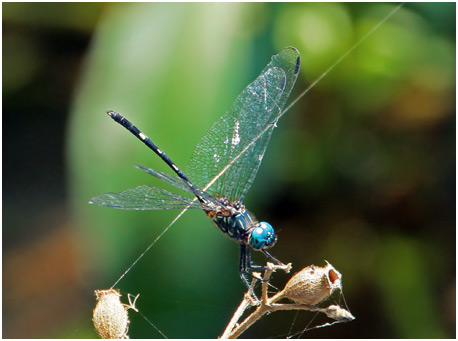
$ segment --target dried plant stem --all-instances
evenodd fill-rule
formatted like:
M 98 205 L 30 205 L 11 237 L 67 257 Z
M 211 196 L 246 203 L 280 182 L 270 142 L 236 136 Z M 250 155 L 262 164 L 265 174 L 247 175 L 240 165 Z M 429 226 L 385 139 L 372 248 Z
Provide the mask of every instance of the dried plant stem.
M 223 339 L 230 339 L 237 338 L 257 321 L 266 314 L 277 311 L 284 310 L 304 310 L 324 313 L 330 318 L 336 320 L 331 324 L 350 321 L 354 319 L 350 312 L 336 305 L 332 305 L 326 308 L 321 308 L 313 305 L 328 297 L 335 290 L 341 287 L 340 279 L 341 275 L 329 263 L 323 268 L 312 266 L 305 268 L 294 276 L 288 283 L 285 288 L 270 298 L 268 296 L 268 289 L 270 277 L 275 270 L 281 269 L 287 272 L 291 269 L 291 264 L 285 265 L 275 265 L 271 263 L 267 263 L 267 268 L 262 279 L 262 293 L 260 301 L 253 298 L 254 287 L 256 283 L 260 278 L 255 274 L 250 288 L 245 295 L 241 303 L 234 314 L 226 329 L 221 337 Z M 277 303 L 279 300 L 293 297 L 297 299 L 297 291 L 303 292 L 305 297 L 299 297 L 299 302 L 291 303 Z M 252 307 L 257 307 L 242 323 L 238 324 L 245 312 Z M 310 304 L 305 304 L 308 302 L 314 302 Z
M 229 332 L 233 330 L 237 323 L 241 318 L 246 309 L 253 305 L 252 299 L 251 296 L 251 290 L 250 290 L 245 294 L 244 298 L 234 314 L 226 329 L 221 337 L 222 338 L 228 338 L 224 335 L 231 333 Z M 257 280 L 256 278 L 253 278 L 251 285 L 251 288 L 254 288 L 254 286 Z
M 280 269 L 284 270 L 285 272 L 289 272 L 291 268 L 291 264 L 285 265 L 275 265 L 271 263 L 267 263 L 267 269 L 264 274 L 262 285 L 262 292 L 261 301 L 254 300 L 252 296 L 252 292 L 257 281 L 257 276 L 255 275 L 251 284 L 251 290 L 248 290 L 244 297 L 244 298 L 234 314 L 226 329 L 220 339 L 236 338 L 240 335 L 267 312 L 269 312 L 269 306 L 264 302 L 269 302 L 267 291 L 270 277 L 275 270 Z M 246 310 L 254 306 L 258 306 L 258 308 L 244 320 L 242 324 L 238 325 L 236 324 L 242 317 Z
M 298 310 L 317 311 L 326 313 L 330 308 L 319 308 L 317 307 L 298 304 L 273 304 L 269 305 L 260 303 L 262 304 L 251 314 L 238 326 L 231 331 L 233 332 L 227 332 L 227 329 L 221 337 L 223 339 L 234 339 L 238 337 L 258 320 L 263 316 L 268 313 L 284 310 Z

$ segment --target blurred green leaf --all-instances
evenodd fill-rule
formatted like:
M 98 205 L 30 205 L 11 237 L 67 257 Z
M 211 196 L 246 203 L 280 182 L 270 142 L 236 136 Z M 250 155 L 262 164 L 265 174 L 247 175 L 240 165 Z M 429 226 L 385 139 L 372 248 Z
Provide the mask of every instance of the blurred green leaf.
M 97 285 L 110 286 L 124 270 L 158 235 L 178 212 L 124 212 L 86 205 L 91 197 L 104 192 L 115 192 L 142 184 L 165 185 L 131 166 L 136 163 L 170 172 L 155 155 L 108 118 L 104 111 L 111 108 L 126 116 L 146 133 L 184 169 L 195 144 L 213 122 L 230 106 L 231 102 L 251 79 L 250 61 L 253 57 L 244 21 L 240 20 L 256 7 L 262 10 L 262 6 L 239 4 L 191 4 L 187 5 L 153 4 L 118 4 L 104 18 L 94 39 L 92 51 L 76 98 L 71 122 L 70 161 L 73 176 L 74 206 L 80 219 L 81 237 L 86 240 L 84 253 L 87 264 L 103 278 Z M 244 291 L 238 276 L 238 249 L 217 230 L 203 212 L 190 212 L 171 229 L 120 284 L 120 288 L 131 288 L 140 293 L 145 306 L 142 310 L 161 324 L 161 309 L 167 309 L 166 301 L 154 303 L 154 297 L 171 300 L 189 300 L 191 304 L 182 315 L 185 320 L 179 325 L 184 334 L 175 328 L 178 316 L 174 318 L 173 325 L 163 327 L 170 337 L 215 337 L 226 320 L 214 313 L 202 320 L 202 310 L 198 303 L 210 296 L 222 302 L 232 295 L 239 295 Z M 132 335 L 147 337 L 149 329 L 143 332 L 133 329 Z M 232 278 L 229 282 L 222 274 L 231 269 Z M 231 252 L 231 257 L 224 257 L 224 252 Z M 271 56 L 264 56 L 265 65 Z M 204 323 L 211 327 L 203 328 Z
M 436 267 L 427 260 L 429 256 L 424 245 L 410 238 L 404 238 L 397 236 L 386 236 L 383 242 L 379 244 L 380 250 L 377 266 L 372 273 L 376 279 L 376 283 L 381 295 L 380 300 L 391 323 L 391 328 L 395 328 L 397 335 L 403 338 L 447 338 L 446 334 L 442 330 L 441 314 L 433 298 L 433 278 L 439 275 L 436 271 Z M 440 252 L 438 249 L 432 252 Z

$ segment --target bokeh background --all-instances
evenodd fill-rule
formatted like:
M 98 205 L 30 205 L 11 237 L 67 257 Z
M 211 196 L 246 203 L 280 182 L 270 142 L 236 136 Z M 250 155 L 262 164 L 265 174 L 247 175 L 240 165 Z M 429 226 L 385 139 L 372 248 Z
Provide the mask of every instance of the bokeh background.
M 109 288 L 171 221 L 177 212 L 129 212 L 87 205 L 90 198 L 100 193 L 120 191 L 143 184 L 165 186 L 131 165 L 138 164 L 169 172 L 160 159 L 104 114 L 110 108 L 127 115 L 184 169 L 197 141 L 278 51 L 291 44 L 301 51 L 302 65 L 292 100 L 395 8 L 396 4 L 288 3 L 176 4 L 66 3 L 3 3 L 3 338 L 96 338 L 90 319 L 95 301 L 92 290 Z M 268 148 L 262 165 L 245 203 L 256 216 L 271 223 L 279 233 L 279 240 L 272 253 L 284 262 L 292 262 L 295 272 L 310 264 L 323 265 L 326 259 L 343 274 L 344 295 L 356 321 L 304 333 L 306 338 L 454 338 L 456 304 L 455 145 L 455 39 L 455 3 L 407 3 L 324 78 L 281 119 Z M 221 334 L 245 291 L 238 274 L 238 247 L 215 228 L 202 212 L 188 212 L 151 249 L 117 286 L 124 293 L 141 294 L 138 303 L 141 312 L 170 338 L 215 338 Z M 242 336 L 251 338 L 284 337 L 307 326 L 314 314 L 281 312 L 268 316 Z M 130 335 L 134 338 L 161 338 L 141 316 L 131 313 Z M 278 273 L 275 284 L 282 286 L 289 276 Z

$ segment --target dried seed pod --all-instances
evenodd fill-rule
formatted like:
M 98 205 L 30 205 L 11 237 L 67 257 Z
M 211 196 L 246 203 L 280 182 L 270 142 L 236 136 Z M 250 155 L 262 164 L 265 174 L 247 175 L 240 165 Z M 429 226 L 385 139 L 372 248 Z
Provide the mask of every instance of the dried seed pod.
M 329 297 L 336 289 L 341 289 L 341 275 L 328 261 L 326 267 L 320 267 L 312 265 L 303 269 L 292 277 L 286 285 L 282 293 L 281 297 L 285 297 L 299 304 L 311 305 L 315 305 Z
M 125 339 L 129 338 L 127 333 L 128 333 L 129 320 L 127 310 L 130 308 L 136 310 L 135 305 L 136 297 L 133 304 L 128 297 L 130 305 L 123 304 L 120 300 L 121 295 L 119 291 L 115 289 L 106 289 L 104 290 L 95 290 L 97 302 L 96 306 L 93 312 L 93 324 L 98 334 L 104 339 Z

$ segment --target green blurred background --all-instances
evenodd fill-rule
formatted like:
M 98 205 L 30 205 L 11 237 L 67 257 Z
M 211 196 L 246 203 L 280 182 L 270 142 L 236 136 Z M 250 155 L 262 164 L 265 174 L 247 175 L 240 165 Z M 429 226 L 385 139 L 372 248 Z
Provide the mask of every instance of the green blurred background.
M 145 184 L 168 187 L 131 166 L 136 163 L 170 173 L 160 159 L 105 115 L 107 108 L 127 115 L 184 169 L 196 143 L 250 81 L 254 79 L 274 54 L 290 44 L 301 51 L 302 67 L 292 100 L 397 6 L 393 4 L 296 3 L 168 4 L 3 3 L 3 338 L 77 338 L 96 337 L 90 318 L 95 301 L 92 290 L 110 287 L 179 212 L 143 212 L 123 211 L 87 205 L 92 196 Z M 281 119 L 245 203 L 256 216 L 274 225 L 280 238 L 272 253 L 284 262 L 292 262 L 294 272 L 310 264 L 323 265 L 326 259 L 343 274 L 344 294 L 356 321 L 305 333 L 306 338 L 455 338 L 456 283 L 455 176 L 455 3 L 408 3 L 321 81 Z M 187 212 L 116 286 L 124 293 L 140 294 L 137 307 L 170 338 L 215 338 L 221 334 L 241 299 L 245 289 L 238 275 L 238 246 L 217 230 L 201 211 Z M 305 329 L 313 314 L 280 312 L 267 317 L 242 336 L 254 338 L 285 337 L 294 321 L 293 330 Z M 160 338 L 159 334 L 137 314 L 131 313 L 131 338 Z M 282 286 L 288 277 L 278 273 L 275 284 Z

